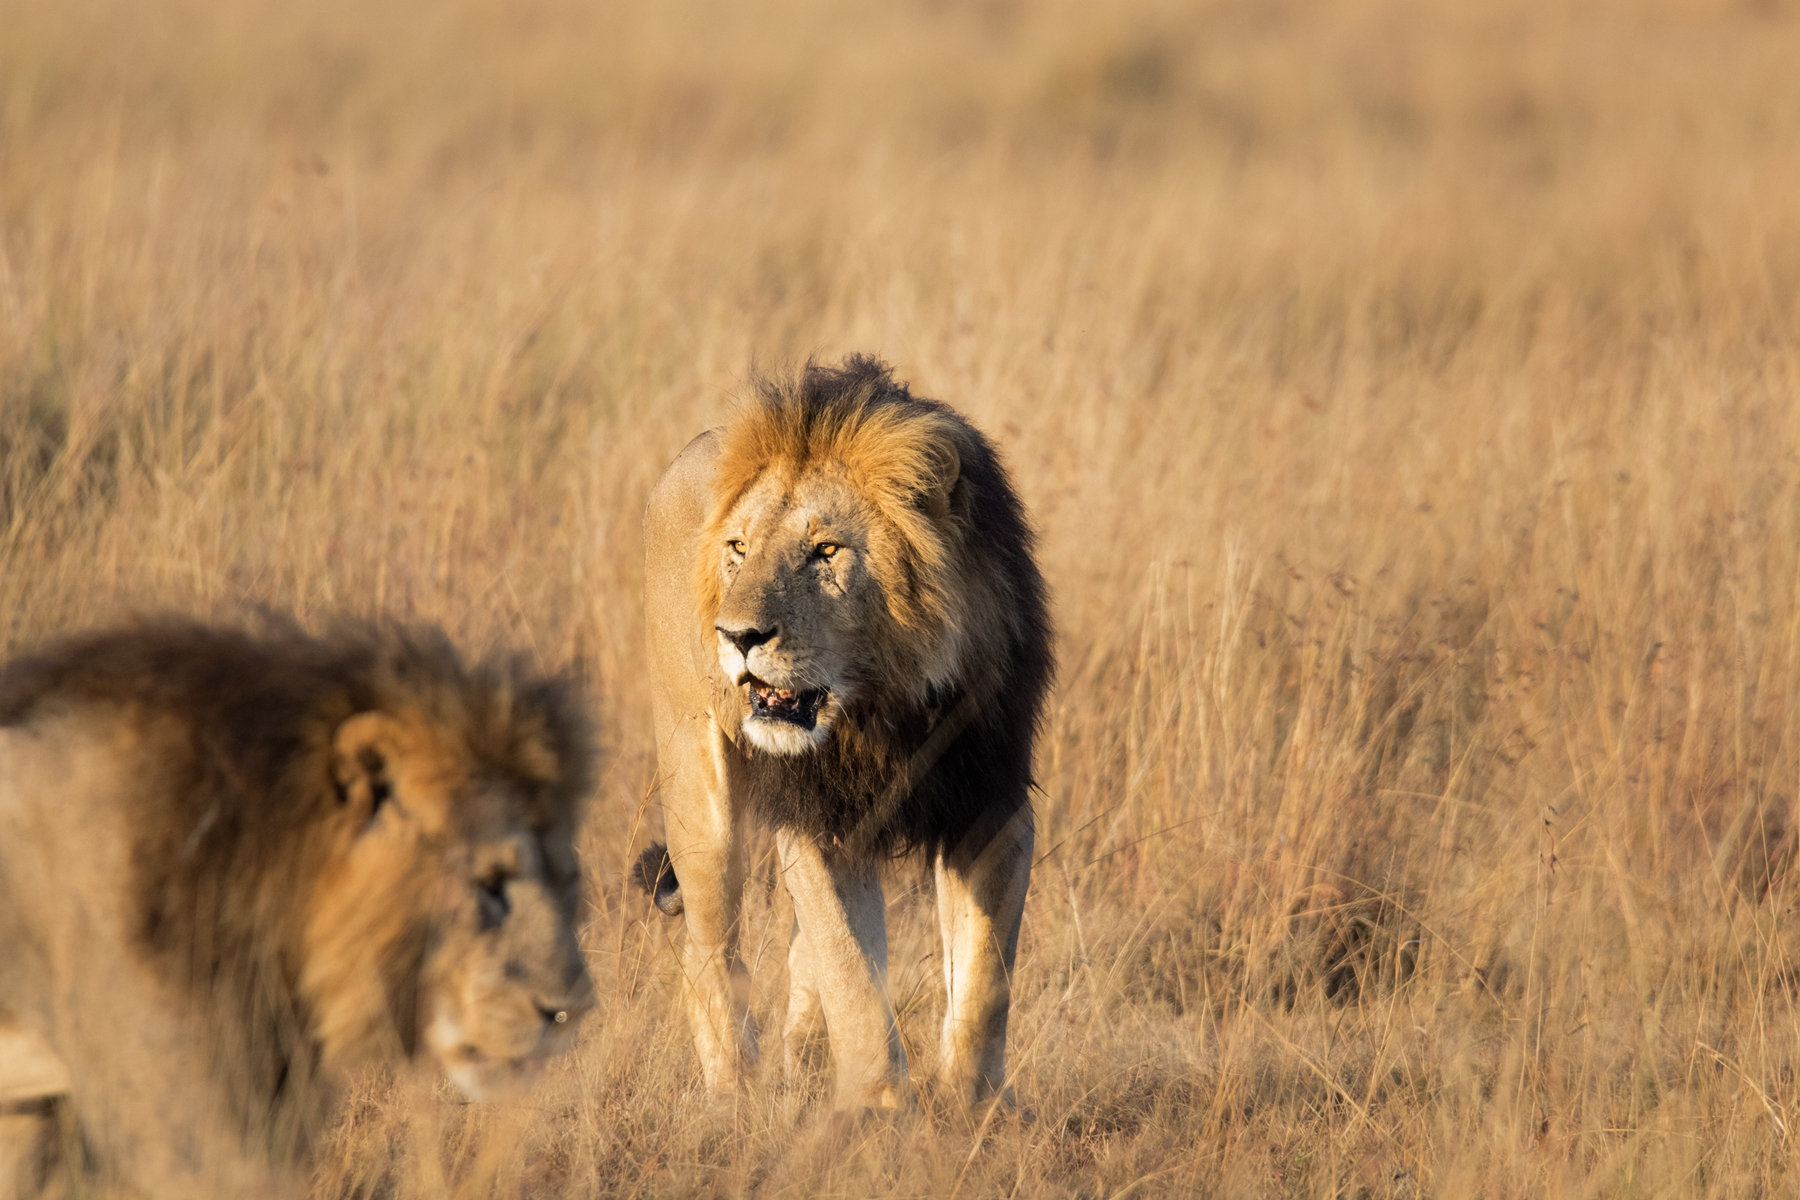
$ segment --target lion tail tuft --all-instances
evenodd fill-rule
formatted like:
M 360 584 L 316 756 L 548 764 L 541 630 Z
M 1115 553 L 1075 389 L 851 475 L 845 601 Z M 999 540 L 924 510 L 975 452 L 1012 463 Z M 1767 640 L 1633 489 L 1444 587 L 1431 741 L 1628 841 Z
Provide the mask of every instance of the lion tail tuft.
M 633 877 L 640 888 L 652 898 L 657 908 L 667 916 L 678 916 L 685 910 L 679 884 L 665 843 L 652 843 L 637 860 L 632 871 Z

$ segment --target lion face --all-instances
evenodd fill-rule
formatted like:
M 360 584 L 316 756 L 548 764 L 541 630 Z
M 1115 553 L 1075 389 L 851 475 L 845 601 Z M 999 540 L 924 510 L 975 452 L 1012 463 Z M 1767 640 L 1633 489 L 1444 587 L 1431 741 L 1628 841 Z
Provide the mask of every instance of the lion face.
M 878 685 L 914 700 L 949 684 L 959 653 L 954 622 L 906 630 L 901 609 L 898 536 L 843 470 L 822 463 L 791 480 L 771 470 L 746 490 L 719 527 L 725 532 L 716 549 L 722 599 L 713 627 L 720 670 L 738 690 L 744 706 L 743 731 L 753 745 L 773 755 L 798 755 L 823 745 L 837 723 Z
M 544 844 L 530 830 L 498 822 L 442 860 L 441 902 L 434 917 L 438 937 L 424 965 L 420 1002 L 424 1044 L 469 1099 L 481 1099 L 535 1078 L 548 1058 L 572 1045 L 576 1024 L 593 1003 L 593 991 L 573 934 L 575 887 L 573 861 L 556 871 L 546 860 Z M 505 796 L 483 798 L 496 807 L 505 807 Z
M 320 883 L 308 925 L 308 966 L 301 989 L 314 1003 L 327 1056 L 343 1057 L 398 1024 L 406 1051 L 422 1044 L 470 1099 L 484 1098 L 534 1078 L 548 1058 L 571 1044 L 579 1017 L 593 1005 L 593 991 L 573 930 L 579 887 L 570 829 L 534 825 L 527 794 L 533 781 L 487 775 L 424 727 L 387 714 L 365 713 L 344 722 L 334 737 L 334 772 L 342 802 L 335 866 Z M 416 979 L 416 995 L 406 996 L 407 979 Z

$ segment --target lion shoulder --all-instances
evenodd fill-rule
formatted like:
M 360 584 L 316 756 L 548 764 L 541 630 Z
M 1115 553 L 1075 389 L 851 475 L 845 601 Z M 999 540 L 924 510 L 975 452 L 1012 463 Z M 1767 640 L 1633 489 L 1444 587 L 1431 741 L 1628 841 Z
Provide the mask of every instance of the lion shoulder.
M 699 538 L 716 498 L 716 468 L 723 444 L 723 430 L 713 429 L 693 437 L 664 471 L 650 494 L 644 517 L 646 637 L 651 667 L 652 700 L 659 744 L 667 744 L 679 720 L 705 714 L 711 705 L 710 654 L 698 618 L 691 582 Z

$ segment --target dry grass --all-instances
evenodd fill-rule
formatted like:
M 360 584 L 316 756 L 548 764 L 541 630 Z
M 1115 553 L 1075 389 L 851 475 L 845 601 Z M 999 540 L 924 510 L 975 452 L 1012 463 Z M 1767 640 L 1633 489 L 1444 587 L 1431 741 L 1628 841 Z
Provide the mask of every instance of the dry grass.
M 1330 0 L 863 6 L 687 0 L 617 12 L 571 0 L 330 0 L 278 7 L 203 0 L 0 0 L 0 639 L 6 647 L 138 607 L 399 610 L 583 664 L 605 722 L 606 776 L 586 839 L 593 905 L 586 938 L 605 1003 L 536 1110 L 467 1111 L 403 1082 L 361 1080 L 317 1166 L 317 1196 L 1149 1195 L 1554 1196 L 1787 1193 L 1800 1117 L 1793 857 L 1800 745 L 1800 11 L 1791 3 Z M 655 818 L 641 639 L 639 512 L 653 476 L 691 434 L 726 414 L 749 364 L 855 349 L 886 355 L 921 392 L 955 401 L 1002 442 L 1039 521 L 1061 629 L 1062 680 L 1042 748 L 1039 863 L 1021 953 L 1013 1036 L 1018 1090 L 1036 1118 L 832 1129 L 771 1082 L 725 1113 L 701 1102 L 665 931 L 623 877 Z M 893 987 L 921 1061 L 930 1056 L 936 965 L 917 878 L 895 874 Z M 747 936 L 766 1028 L 780 1007 L 785 909 L 760 871 Z

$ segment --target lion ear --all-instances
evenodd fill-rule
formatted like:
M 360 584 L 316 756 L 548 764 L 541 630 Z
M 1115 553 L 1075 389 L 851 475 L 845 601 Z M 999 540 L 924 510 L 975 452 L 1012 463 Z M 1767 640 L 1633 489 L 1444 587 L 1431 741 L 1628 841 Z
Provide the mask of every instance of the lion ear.
M 950 512 L 950 498 L 960 475 L 961 463 L 959 454 L 953 442 L 947 438 L 937 440 L 933 455 L 933 480 L 931 488 L 924 494 L 925 506 L 933 518 L 942 518 Z
M 351 717 L 339 725 L 333 736 L 332 770 L 340 798 L 345 804 L 354 806 L 371 818 L 391 796 L 393 787 L 392 764 L 401 751 L 403 730 L 399 722 L 389 715 L 376 712 L 364 712 Z

